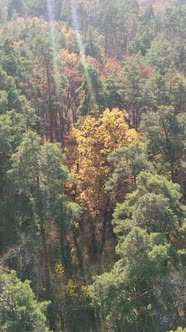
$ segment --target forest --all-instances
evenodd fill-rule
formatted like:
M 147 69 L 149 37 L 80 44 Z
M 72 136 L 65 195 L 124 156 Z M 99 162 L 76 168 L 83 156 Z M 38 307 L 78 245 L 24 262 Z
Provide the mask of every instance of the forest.
M 0 332 L 186 332 L 186 116 L 186 0 L 0 0 Z

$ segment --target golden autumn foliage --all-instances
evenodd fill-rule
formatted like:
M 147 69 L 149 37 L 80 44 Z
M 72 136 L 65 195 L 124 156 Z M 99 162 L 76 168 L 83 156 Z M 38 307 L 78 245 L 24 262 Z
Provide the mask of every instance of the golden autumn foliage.
M 55 272 L 58 274 L 64 275 L 64 268 L 61 263 L 57 263 L 55 266 Z
M 82 300 L 88 299 L 90 295 L 89 292 L 89 288 L 87 285 L 77 281 L 71 278 L 66 278 L 65 274 L 64 269 L 61 263 L 57 263 L 55 267 L 55 273 L 63 279 L 61 279 L 64 289 L 64 294 L 65 294 L 70 297 L 78 298 Z M 58 281 L 59 283 L 59 278 Z
M 74 180 L 73 193 L 76 200 L 81 206 L 82 210 L 87 213 L 87 218 L 98 218 L 100 221 L 108 205 L 108 196 L 104 189 L 106 180 L 107 180 L 111 173 L 111 165 L 108 164 L 107 158 L 113 149 L 125 146 L 132 143 L 138 139 L 138 134 L 134 129 L 130 129 L 124 120 L 124 113 L 116 108 L 111 110 L 107 109 L 99 116 L 87 116 L 81 119 L 78 129 L 74 128 L 70 131 L 69 140 L 66 150 L 68 165 L 73 175 Z
M 66 282 L 65 287 L 65 292 L 68 296 L 75 297 L 77 296 L 77 283 L 72 279 L 70 279 Z
M 68 279 L 65 284 L 64 289 L 65 290 L 65 294 L 70 297 L 77 298 L 82 301 L 83 300 L 89 299 L 90 294 L 89 293 L 89 288 L 88 286 L 84 284 L 78 283 L 73 279 Z

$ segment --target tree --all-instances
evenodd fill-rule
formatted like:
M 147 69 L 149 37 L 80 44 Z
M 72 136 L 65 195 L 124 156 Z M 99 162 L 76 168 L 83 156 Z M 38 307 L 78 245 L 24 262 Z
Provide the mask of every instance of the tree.
M 0 115 L 0 206 L 1 222 L 2 246 L 2 251 L 5 256 L 9 247 L 15 245 L 17 239 L 17 234 L 15 224 L 15 212 L 14 197 L 15 192 L 12 183 L 10 183 L 8 176 L 8 172 L 11 168 L 11 157 L 18 147 L 21 142 L 23 134 L 29 129 L 38 127 L 37 126 L 38 119 L 35 114 L 32 110 L 28 108 L 25 112 L 25 114 L 19 113 L 14 110 L 11 110 L 5 113 Z M 14 231 L 10 233 L 10 229 L 14 229 Z
M 92 67 L 86 64 L 83 59 L 82 68 L 82 70 L 84 74 L 84 79 L 81 87 L 79 88 L 82 90 L 83 96 L 81 103 L 79 107 L 79 111 L 80 115 L 84 115 L 93 114 L 97 112 L 102 111 L 105 107 L 106 103 L 105 102 L 105 89 L 103 84 L 99 77 L 98 72 Z
M 142 93 L 143 81 L 140 76 L 140 67 L 141 63 L 140 63 L 142 59 L 139 57 L 140 58 L 135 58 L 131 59 L 131 60 L 126 68 L 125 73 L 126 71 L 126 76 L 124 84 L 125 84 L 125 97 L 127 104 L 127 110 L 129 115 L 129 119 L 131 124 L 136 130 L 138 129 L 141 117 L 142 102 Z
M 138 136 L 134 129 L 129 129 L 128 125 L 124 122 L 124 113 L 116 109 L 111 110 L 106 109 L 101 116 L 88 116 L 81 118 L 81 122 L 78 129 L 73 129 L 70 134 L 71 139 L 67 145 L 66 154 L 67 152 L 67 162 L 74 177 L 73 195 L 75 199 L 81 206 L 85 214 L 87 220 L 92 220 L 91 223 L 95 223 L 97 220 L 98 225 L 102 224 L 102 247 L 104 243 L 106 235 L 106 230 L 110 213 L 109 195 L 105 191 L 105 184 L 109 176 L 110 176 L 112 167 L 108 164 L 107 157 L 114 148 L 127 146 L 136 141 Z
M 113 165 L 113 169 L 111 177 L 107 181 L 105 188 L 110 194 L 112 199 L 117 202 L 122 202 L 126 194 L 127 193 L 133 191 L 136 187 L 136 181 L 137 177 L 141 171 L 145 171 L 145 170 L 153 172 L 153 167 L 152 163 L 148 160 L 144 144 L 139 141 L 129 145 L 130 146 L 114 149 L 108 157 L 108 160 L 111 165 Z
M 8 11 L 8 19 L 11 20 L 13 16 L 14 13 L 16 13 L 20 16 L 24 16 L 25 14 L 25 5 L 23 0 L 11 0 L 9 4 Z
M 116 247 L 116 253 L 120 255 L 120 259 L 114 265 L 111 271 L 96 277 L 94 283 L 90 288 L 91 294 L 95 307 L 99 312 L 103 330 L 114 331 L 145 331 L 154 328 L 154 330 L 167 330 L 175 321 L 175 317 L 182 324 L 183 320 L 182 313 L 185 301 L 175 294 L 181 294 L 182 288 L 182 282 L 176 281 L 174 272 L 178 274 L 177 278 L 182 281 L 182 267 L 177 270 L 178 255 L 177 250 L 180 242 L 179 231 L 185 217 L 185 211 L 184 207 L 180 202 L 179 186 L 170 182 L 161 176 L 156 175 L 146 172 L 141 172 L 137 178 L 137 189 L 133 192 L 127 195 L 126 199 L 122 204 L 118 204 L 113 215 L 114 232 L 118 235 L 118 244 Z M 175 314 L 169 316 L 167 310 L 173 289 L 177 303 L 174 308 Z M 172 279 L 172 283 L 169 289 L 165 291 L 165 284 L 168 285 Z M 162 309 L 165 316 L 168 320 L 162 321 Z M 176 306 L 180 309 L 177 311 Z M 165 292 L 163 296 L 163 288 Z
M 46 30 L 46 26 L 43 27 L 45 28 L 41 30 L 40 34 L 38 34 L 34 41 L 35 42 L 36 54 L 37 61 L 39 61 L 39 66 L 40 76 L 41 80 L 40 85 L 42 84 L 42 96 L 44 99 L 43 101 L 47 110 L 44 121 L 45 123 L 45 127 L 49 127 L 49 130 L 46 131 L 46 135 L 49 131 L 49 137 L 51 142 L 55 141 L 54 140 L 55 133 L 57 129 L 55 125 L 57 113 L 57 108 L 55 107 L 57 102 L 56 98 L 57 94 L 57 89 L 55 77 L 56 72 L 55 69 L 55 58 L 54 49 L 51 47 L 50 42 L 49 32 Z
M 146 229 L 149 233 L 153 232 L 157 232 L 161 233 L 174 244 L 176 244 L 175 238 L 178 238 L 178 231 L 184 220 L 185 212 L 183 205 L 180 202 L 181 195 L 179 189 L 179 185 L 170 182 L 162 176 L 145 172 L 141 172 L 137 178 L 137 189 L 133 192 L 127 195 L 127 199 L 122 203 L 117 205 L 113 215 L 113 222 L 115 226 L 115 230 L 118 234 L 122 233 L 125 234 L 129 230 L 136 225 Z
M 89 26 L 85 34 L 85 55 L 88 56 L 94 57 L 96 59 L 100 62 L 102 61 L 102 55 L 103 51 L 102 51 L 99 38 L 99 34 L 90 26 Z
M 105 94 L 106 105 L 110 110 L 114 108 L 125 109 L 127 104 L 124 99 L 123 87 L 122 83 L 114 81 L 116 80 L 112 78 L 108 78 L 104 81 L 106 96 Z
M 183 113 L 186 108 L 186 80 L 184 76 L 180 74 L 176 74 L 172 79 L 171 84 L 171 98 L 172 104 L 175 109 L 176 114 Z
M 158 69 L 151 70 L 150 76 L 145 82 L 143 86 L 142 92 L 143 108 L 144 111 L 154 110 L 156 111 L 158 107 L 163 106 L 161 105 L 168 106 L 169 106 L 171 102 L 171 97 L 170 93 L 171 85 L 171 80 L 170 75 L 168 72 L 166 75 L 162 75 Z
M 9 76 L 5 71 L 0 68 L 0 88 L 1 92 L 0 94 L 1 102 L 0 100 L 1 106 L 0 113 L 3 113 L 10 110 L 15 110 L 20 113 L 26 111 L 27 108 L 25 96 L 21 95 L 18 89 L 17 89 L 15 81 L 12 76 Z
M 141 16 L 138 19 L 138 27 L 137 32 L 134 39 L 130 45 L 129 48 L 129 52 L 132 53 L 139 53 L 145 56 L 151 46 L 151 44 L 156 34 L 156 22 L 154 14 L 154 11 L 151 5 L 148 5 L 145 9 Z
M 161 168 L 165 166 L 167 162 L 169 166 L 170 176 L 172 181 L 176 181 L 176 175 L 179 171 L 181 167 L 181 162 L 184 156 L 185 127 L 185 114 L 176 115 L 173 107 L 160 106 L 157 112 L 148 112 L 144 117 L 141 126 L 143 132 L 145 137 L 147 149 L 148 153 L 153 156 L 154 160 L 157 164 L 160 157 L 161 159 L 161 165 L 157 165 Z
M 163 241 L 160 234 L 150 234 L 138 227 L 134 227 L 129 233 L 120 243 L 117 248 L 117 253 L 121 256 L 120 260 L 116 262 L 111 272 L 105 273 L 98 277 L 96 277 L 94 282 L 90 289 L 91 294 L 95 307 L 99 309 L 101 322 L 101 329 L 109 331 L 136 331 L 134 332 L 148 330 L 151 326 L 158 325 L 158 317 L 156 313 L 156 309 L 154 302 L 153 294 L 156 286 L 158 284 L 161 277 L 165 272 L 165 264 L 169 254 L 169 245 Z
M 17 73 L 18 68 L 20 64 L 19 62 L 18 53 L 13 46 L 13 42 L 10 40 L 6 39 L 4 42 L 3 47 L 3 52 L 2 56 L 1 65 L 4 71 L 6 71 L 7 75 L 12 76 L 15 78 L 15 76 Z
M 44 312 L 49 303 L 45 302 L 39 303 L 36 300 L 33 292 L 30 286 L 30 281 L 27 280 L 23 282 L 17 278 L 15 271 L 9 272 L 4 272 L 1 268 L 0 281 L 0 322 L 1 330 L 6 332 L 14 332 L 18 331 L 22 332 L 26 331 L 35 332 L 49 332 L 46 323 L 46 318 Z
M 164 35 L 159 34 L 153 40 L 151 44 L 151 47 L 146 55 L 146 59 L 148 63 L 152 65 L 154 67 L 159 69 L 160 73 L 164 74 L 172 64 L 173 58 L 172 46 L 170 42 L 166 39 Z
M 0 184 L 1 182 L 0 197 L 3 191 L 3 186 L 6 181 L 7 174 L 5 173 L 10 169 L 11 165 L 10 159 L 12 154 L 16 149 L 19 145 L 21 141 L 23 133 L 27 131 L 28 127 L 30 127 L 28 123 L 28 119 L 22 114 L 17 113 L 14 110 L 10 111 L 5 114 L 0 115 L 0 147 L 1 154 L 0 152 L 1 168 L 1 179 Z
M 79 208 L 75 203 L 71 203 L 66 200 L 64 193 L 64 186 L 69 176 L 67 168 L 61 164 L 62 154 L 60 144 L 46 143 L 42 146 L 40 137 L 35 132 L 29 131 L 22 136 L 22 141 L 16 152 L 12 156 L 12 166 L 9 172 L 9 178 L 15 187 L 15 208 L 17 212 L 15 218 L 15 223 L 17 227 L 18 239 L 17 244 L 20 248 L 21 255 L 20 259 L 24 262 L 21 272 L 26 276 L 29 270 L 29 277 L 33 279 L 32 269 L 36 273 L 37 277 L 33 282 L 35 289 L 42 288 L 42 297 L 53 300 L 54 296 L 52 289 L 51 274 L 51 260 L 52 260 L 48 238 L 50 226 L 53 226 L 58 232 L 57 242 L 60 249 L 60 253 L 59 257 L 62 265 L 66 268 L 70 264 L 69 259 L 65 250 L 66 234 L 66 229 L 71 229 L 79 215 Z M 55 328 L 54 307 L 51 305 L 49 318 L 52 328 Z
M 62 99 L 65 118 L 71 118 L 74 125 L 77 121 L 77 109 L 79 105 L 81 93 L 80 89 L 79 89 L 82 83 L 82 77 L 83 75 L 80 70 L 80 56 L 77 54 L 69 51 L 65 49 L 62 49 L 59 54 L 60 63 L 59 67 L 59 71 L 61 78 L 61 83 L 63 87 Z M 64 132 L 64 116 L 61 111 L 60 116 L 62 129 Z

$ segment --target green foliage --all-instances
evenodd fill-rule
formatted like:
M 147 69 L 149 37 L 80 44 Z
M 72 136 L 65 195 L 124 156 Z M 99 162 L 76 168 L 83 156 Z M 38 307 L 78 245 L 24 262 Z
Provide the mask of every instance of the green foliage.
M 186 110 L 186 80 L 184 76 L 180 75 L 175 75 L 172 80 L 171 94 L 172 104 L 175 109 L 176 113 L 180 114 L 181 113 L 185 114 L 184 113 L 185 108 Z
M 138 141 L 137 143 L 131 144 L 127 147 L 120 148 L 115 150 L 109 155 L 108 160 L 114 167 L 111 178 L 107 182 L 105 187 L 106 191 L 109 191 L 112 197 L 118 202 L 123 199 L 125 194 L 135 189 L 136 187 L 136 179 L 140 172 L 146 170 L 153 173 L 154 169 L 152 163 L 148 161 L 146 152 L 144 146 L 144 144 Z
M 154 38 L 150 48 L 146 56 L 146 60 L 148 63 L 154 67 L 159 69 L 161 73 L 165 73 L 167 70 L 172 64 L 173 59 L 172 58 L 172 47 L 170 42 L 166 39 L 164 35 L 157 35 L 156 38 Z
M 169 77 L 166 76 L 161 74 L 159 69 L 156 67 L 150 77 L 145 83 L 143 87 L 143 100 L 145 107 L 144 107 L 147 112 L 149 112 L 149 109 L 155 110 L 163 105 L 167 105 L 170 104 L 170 95 L 169 97 L 170 82 Z
M 142 106 L 143 106 L 142 101 L 143 81 L 140 77 L 140 67 L 142 66 L 143 62 L 143 61 L 141 57 L 133 57 L 129 62 L 129 66 L 127 66 L 126 70 L 125 91 L 125 97 L 127 100 L 127 107 L 129 111 L 129 113 L 130 121 L 133 127 L 137 130 L 138 128 L 141 116 Z
M 45 223 L 52 218 L 57 221 L 62 219 L 69 224 L 61 215 L 65 213 L 64 208 L 68 206 L 64 193 L 64 186 L 69 177 L 67 168 L 61 164 L 62 156 L 61 148 L 59 144 L 46 143 L 42 146 L 40 138 L 35 132 L 29 131 L 23 135 L 22 141 L 16 153 L 12 155 L 12 169 L 9 171 L 10 177 L 13 181 L 16 187 L 18 194 L 25 196 L 33 207 L 37 207 L 40 216 L 40 211 L 45 217 Z M 75 212 L 77 216 L 77 207 L 73 204 Z M 71 211 L 69 215 L 73 215 Z
M 159 296 L 157 290 L 165 275 L 169 270 L 167 263 L 176 265 L 175 259 L 176 249 L 175 245 L 178 234 L 179 225 L 183 223 L 185 216 L 185 211 L 184 207 L 180 202 L 179 186 L 168 181 L 164 177 L 146 172 L 141 172 L 137 178 L 136 184 L 137 188 L 135 191 L 127 195 L 124 203 L 118 204 L 114 212 L 113 217 L 114 232 L 117 234 L 119 241 L 116 247 L 116 253 L 120 256 L 120 260 L 116 262 L 111 272 L 107 273 L 95 278 L 94 282 L 90 289 L 94 305 L 99 308 L 100 318 L 103 325 L 102 328 L 111 331 L 117 331 L 122 328 L 122 331 L 137 331 L 141 329 L 149 330 L 153 326 L 160 330 L 164 324 L 161 320 L 163 305 L 157 309 L 156 302 L 159 303 Z M 166 303 L 166 297 L 163 301 Z
M 115 80 L 111 78 L 107 78 L 104 83 L 105 87 L 105 93 L 106 105 L 110 110 L 117 107 L 120 109 L 121 109 L 125 108 L 126 104 L 123 94 L 123 87 L 121 83 L 119 83 L 115 82 Z
M 1 97 L 1 101 L 2 107 L 0 112 L 15 109 L 15 110 L 20 112 L 23 108 L 25 103 L 25 97 L 19 95 L 19 91 L 16 88 L 15 82 L 13 78 L 10 76 L 8 76 L 6 72 L 1 69 L 0 70 L 0 83 Z
M 85 37 L 85 55 L 87 56 L 91 56 L 98 60 L 100 63 L 102 60 L 102 52 L 101 46 L 99 40 L 99 34 L 90 26 L 89 26 L 86 32 Z
M 92 298 L 94 303 L 100 307 L 100 312 L 105 323 L 104 327 L 109 331 L 117 331 L 122 327 L 122 331 L 136 331 L 141 327 L 148 329 L 152 322 L 156 319 L 155 314 L 155 308 L 153 308 L 153 289 L 161 276 L 165 270 L 165 263 L 168 257 L 169 246 L 163 241 L 159 235 L 148 235 L 147 230 L 142 230 L 138 227 L 134 227 L 122 242 L 117 250 L 118 254 L 122 257 L 114 266 L 110 273 L 106 273 L 96 278 L 93 284 L 90 288 Z
M 132 193 L 127 195 L 127 199 L 122 204 L 118 204 L 113 215 L 113 222 L 115 226 L 115 232 L 119 234 L 125 233 L 133 227 L 137 225 L 148 230 L 149 233 L 154 232 L 160 232 L 165 235 L 175 231 L 179 224 L 184 221 L 185 211 L 184 207 L 180 202 L 181 194 L 180 194 L 178 185 L 168 181 L 163 176 L 155 175 L 145 172 L 141 172 L 137 179 L 137 189 Z
M 44 314 L 45 309 L 49 303 L 45 302 L 39 303 L 36 300 L 32 290 L 30 286 L 30 282 L 27 280 L 23 282 L 18 279 L 15 272 L 6 273 L 1 270 L 0 279 L 0 322 L 1 330 L 9 332 L 15 332 L 19 331 L 22 332 L 26 331 L 39 332 L 47 332 L 49 331 L 46 325 L 46 318 Z
M 105 93 L 104 86 L 100 79 L 99 80 L 98 72 L 93 68 L 83 63 L 82 65 L 82 69 L 84 73 L 84 81 L 81 88 L 83 91 L 83 98 L 79 107 L 79 111 L 81 115 L 85 115 L 97 112 L 104 109 L 105 103 Z
M 156 23 L 154 13 L 152 6 L 148 6 L 142 15 L 139 21 L 139 25 L 138 30 L 134 39 L 129 48 L 130 53 L 140 53 L 144 56 L 150 48 L 153 40 L 156 34 Z
M 81 103 L 79 107 L 79 111 L 81 115 L 85 115 L 98 112 L 103 110 L 106 104 L 105 103 L 105 91 L 104 86 L 102 82 L 99 78 L 98 73 L 94 68 L 83 63 L 82 65 L 82 69 L 84 73 L 84 81 L 80 89 L 84 90 L 83 91 L 83 97 Z
M 34 290 L 40 300 L 51 300 L 47 315 L 50 327 L 55 331 L 110 331 L 115 332 L 167 331 L 184 325 L 184 314 L 185 242 L 186 238 L 185 211 L 186 192 L 185 169 L 186 54 L 185 47 L 186 8 L 184 0 L 149 1 L 143 0 L 93 0 L 0 0 L 0 234 L 0 257 L 9 267 L 17 270 L 22 280 L 30 279 Z M 0 301 L 0 331 L 47 331 L 44 317 L 40 305 L 36 303 L 28 282 L 21 283 L 13 273 L 5 275 L 2 271 L 1 281 L 7 288 L 0 291 L 7 303 Z M 121 127 L 111 118 L 108 111 L 108 120 L 99 131 L 99 125 L 92 126 L 92 119 L 86 115 L 93 114 L 96 121 L 105 108 L 121 110 Z M 88 295 L 86 286 L 90 281 L 91 275 L 101 274 L 91 287 L 93 301 L 89 308 L 90 298 L 82 299 L 83 290 Z M 134 136 L 125 131 L 124 122 L 129 126 L 131 134 L 134 128 L 138 131 Z M 74 176 L 72 184 L 71 177 L 65 164 L 69 166 Z M 76 202 L 81 202 L 81 218 L 79 224 L 80 209 Z M 83 117 L 85 132 L 81 126 L 81 114 Z M 78 131 L 78 147 L 74 135 Z M 67 154 L 65 160 L 62 151 L 62 146 Z M 55 266 L 60 266 L 61 270 L 57 272 Z M 112 266 L 111 272 L 104 273 Z M 116 256 L 113 250 L 116 244 Z M 111 150 L 118 145 L 119 149 Z
M 173 181 L 176 180 L 176 171 L 181 168 L 181 163 L 183 159 L 184 153 L 185 129 L 185 115 L 176 114 L 173 108 L 174 107 L 160 106 L 157 112 L 148 112 L 143 118 L 141 126 L 143 132 L 145 137 L 147 148 L 149 155 L 153 155 L 155 163 L 158 163 L 159 169 L 167 163 L 169 164 L 169 169 L 171 174 L 171 178 Z M 161 164 L 159 164 L 159 158 L 161 158 Z

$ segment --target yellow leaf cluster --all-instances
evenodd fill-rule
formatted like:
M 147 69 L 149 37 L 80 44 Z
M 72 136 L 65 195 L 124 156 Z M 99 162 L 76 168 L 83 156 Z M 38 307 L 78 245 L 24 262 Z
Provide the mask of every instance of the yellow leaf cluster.
M 91 297 L 90 296 L 90 294 L 88 286 L 84 285 L 81 285 L 80 289 L 81 293 L 81 296 L 87 298 Z
M 88 299 L 90 295 L 88 286 L 87 286 L 83 284 L 79 284 L 74 280 L 69 278 L 65 285 L 65 292 L 67 296 L 81 299 L 82 300 Z
M 55 266 L 55 271 L 58 275 L 59 274 L 63 275 L 64 273 L 64 269 L 61 263 L 57 263 Z
M 101 218 L 108 204 L 108 197 L 104 189 L 106 181 L 110 175 L 112 170 L 111 165 L 108 164 L 107 157 L 114 149 L 128 145 L 134 142 L 138 139 L 138 134 L 134 129 L 130 129 L 124 119 L 124 114 L 125 113 L 114 107 L 111 111 L 107 108 L 100 116 L 87 116 L 80 119 L 80 124 L 77 130 L 74 127 L 69 136 L 69 142 L 74 142 L 74 144 L 69 144 L 66 149 L 68 165 L 74 177 L 74 182 L 76 185 L 76 200 L 87 213 L 87 218 Z M 73 159 L 73 148 L 75 157 Z
M 62 61 L 67 65 L 73 67 L 78 64 L 79 60 L 79 56 L 75 53 L 71 53 L 67 50 L 66 49 L 62 49 L 59 54 L 59 59 Z
M 65 285 L 65 291 L 66 295 L 70 296 L 71 297 L 76 297 L 77 295 L 77 286 L 76 282 L 72 279 L 69 279 Z

